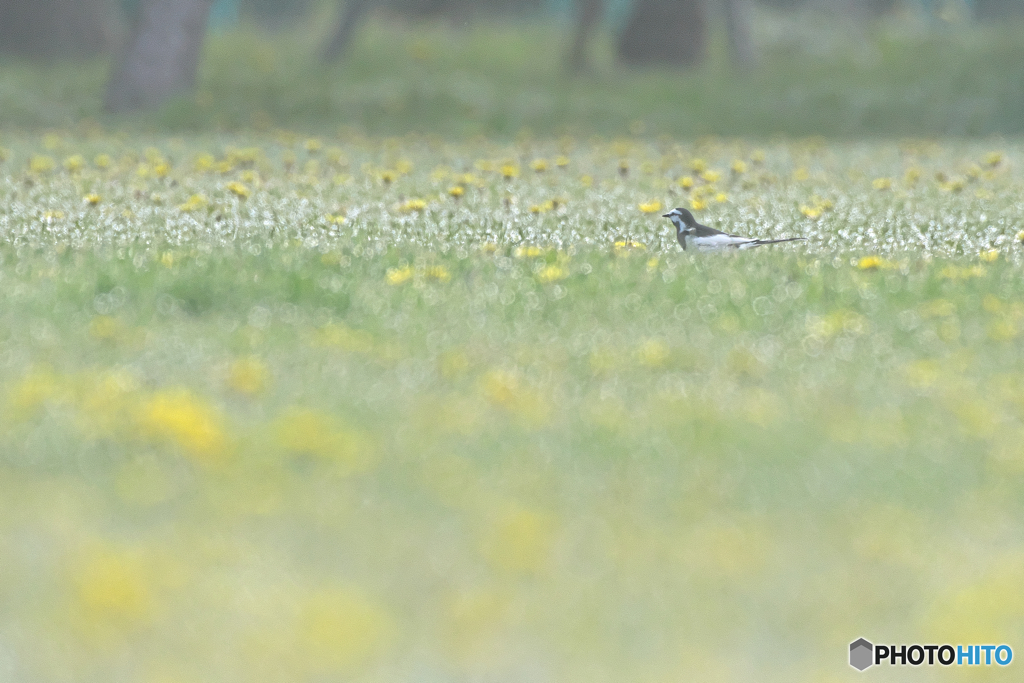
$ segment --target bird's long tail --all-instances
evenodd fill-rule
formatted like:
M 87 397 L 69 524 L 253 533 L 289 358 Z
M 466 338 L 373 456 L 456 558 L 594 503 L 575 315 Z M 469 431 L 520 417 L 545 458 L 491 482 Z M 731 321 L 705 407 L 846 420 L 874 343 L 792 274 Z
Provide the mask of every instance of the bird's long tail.
M 758 246 L 779 243 L 802 240 L 808 239 L 804 237 L 792 237 L 794 238 L 773 239 L 769 240 L 761 239 L 756 240 L 750 244 L 753 246 Z

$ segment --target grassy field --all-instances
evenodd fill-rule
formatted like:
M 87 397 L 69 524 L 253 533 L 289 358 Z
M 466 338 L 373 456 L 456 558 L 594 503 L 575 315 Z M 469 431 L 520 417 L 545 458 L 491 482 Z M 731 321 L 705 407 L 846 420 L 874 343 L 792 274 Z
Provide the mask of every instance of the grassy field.
M 708 138 L 693 144 L 643 138 L 445 142 L 430 138 L 303 137 L 284 133 L 235 137 L 5 135 L 0 180 L 0 677 L 15 681 L 320 681 L 324 680 L 653 681 L 846 681 L 860 676 L 845 664 L 849 641 L 1018 644 L 1024 634 L 1019 579 L 1024 568 L 1024 408 L 1023 147 L 1020 143 L 770 143 Z M 674 205 L 693 208 L 703 222 L 746 235 L 808 237 L 808 242 L 724 255 L 682 252 L 661 214 Z M 921 681 L 962 677 L 958 671 L 913 671 Z M 1013 667 L 979 672 L 985 680 L 1012 680 Z

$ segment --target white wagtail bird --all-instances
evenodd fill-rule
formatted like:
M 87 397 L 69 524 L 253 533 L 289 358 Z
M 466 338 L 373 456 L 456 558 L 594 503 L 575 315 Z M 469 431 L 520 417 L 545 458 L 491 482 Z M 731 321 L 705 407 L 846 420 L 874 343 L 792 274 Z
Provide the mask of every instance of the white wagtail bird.
M 721 249 L 726 248 L 747 249 L 765 245 L 807 239 L 803 237 L 798 237 L 778 239 L 763 239 L 751 238 L 728 234 L 724 232 L 698 223 L 690 211 L 683 208 L 677 208 L 662 217 L 670 219 L 676 227 L 679 244 L 686 250 L 688 237 L 690 243 L 702 249 Z

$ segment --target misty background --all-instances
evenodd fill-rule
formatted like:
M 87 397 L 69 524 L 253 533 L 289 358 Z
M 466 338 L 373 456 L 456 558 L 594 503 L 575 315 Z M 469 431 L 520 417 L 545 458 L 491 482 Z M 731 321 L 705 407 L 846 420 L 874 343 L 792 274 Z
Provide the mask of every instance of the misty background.
M 0 126 L 28 128 L 92 125 L 180 130 L 232 130 L 282 127 L 335 131 L 339 125 L 373 134 L 431 133 L 516 135 L 524 129 L 540 134 L 760 135 L 907 136 L 1018 134 L 1024 124 L 1024 1 L 1012 0 L 352 0 L 5 0 L 0 3 Z

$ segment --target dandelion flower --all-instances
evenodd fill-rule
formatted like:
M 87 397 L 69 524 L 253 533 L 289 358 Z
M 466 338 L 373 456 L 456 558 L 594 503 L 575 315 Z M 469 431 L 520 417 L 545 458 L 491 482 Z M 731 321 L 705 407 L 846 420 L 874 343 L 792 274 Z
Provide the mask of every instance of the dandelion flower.
M 743 160 L 737 159 L 732 162 L 731 169 L 732 173 L 736 175 L 741 175 L 747 171 L 747 164 Z
M 537 280 L 542 283 L 550 283 L 564 279 L 568 276 L 568 272 L 560 266 L 555 264 L 544 266 L 537 274 Z
M 506 164 L 501 167 L 501 173 L 503 177 L 507 180 L 516 179 L 519 175 L 520 171 L 518 166 L 513 164 Z
M 680 187 L 686 190 L 692 189 L 695 183 L 693 177 L 689 176 L 683 176 L 676 182 Z
M 194 212 L 202 209 L 207 206 L 207 200 L 205 196 L 201 194 L 193 194 L 187 201 L 178 207 L 181 212 Z
M 101 200 L 101 196 L 95 193 L 91 193 L 84 196 L 83 201 L 87 204 L 91 206 L 95 206 L 99 204 Z
M 535 258 L 540 256 L 543 254 L 543 250 L 536 246 L 526 246 L 522 247 L 518 247 L 513 254 L 518 258 Z
M 29 170 L 33 173 L 40 174 L 47 173 L 55 168 L 55 162 L 51 157 L 43 155 L 34 155 L 29 162 Z
M 251 192 L 250 188 L 238 181 L 232 181 L 226 185 L 226 188 L 233 194 L 242 199 L 246 199 L 250 196 Z
M 985 250 L 980 253 L 980 259 L 985 262 L 993 262 L 997 260 L 999 256 L 999 251 L 995 249 L 988 249 L 990 250 Z
M 548 170 L 549 164 L 547 160 L 542 158 L 538 158 L 531 163 L 531 167 L 534 171 L 538 173 L 542 173 Z
M 388 269 L 385 276 L 387 283 L 393 286 L 397 286 L 406 283 L 412 279 L 414 272 L 411 266 L 406 266 L 401 268 L 392 268 Z
M 566 156 L 563 155 L 556 157 L 555 162 L 556 166 L 560 168 L 565 168 L 569 165 L 570 159 Z
M 112 158 L 107 154 L 102 154 L 102 153 L 95 156 L 93 163 L 97 168 L 101 169 L 105 169 L 109 168 L 112 164 Z
M 890 178 L 881 177 L 876 179 L 872 181 L 872 185 L 874 189 L 879 191 L 883 191 L 891 189 L 892 183 Z
M 657 200 L 654 200 L 648 203 L 642 203 L 637 206 L 641 212 L 649 214 L 651 213 L 655 213 L 661 210 L 662 206 L 661 202 Z
M 455 185 L 448 189 L 448 195 L 452 197 L 457 199 L 461 197 L 465 194 L 465 188 L 459 185 Z
M 988 153 L 985 157 L 984 162 L 987 166 L 994 167 L 998 166 L 1002 163 L 1003 159 L 1003 153 L 996 151 Z
M 857 263 L 857 268 L 861 270 L 876 270 L 882 268 L 889 268 L 893 267 L 893 264 L 886 260 L 876 255 L 861 257 Z
M 250 357 L 237 360 L 232 363 L 228 371 L 227 384 L 233 391 L 246 396 L 254 396 L 263 392 L 267 386 L 269 374 L 266 364 L 257 357 Z
M 428 206 L 426 201 L 422 199 L 410 199 L 403 203 L 399 207 L 399 211 L 403 213 L 419 212 L 425 210 Z
M 443 283 L 451 280 L 451 273 L 445 266 L 433 266 L 428 268 L 427 268 L 424 274 L 428 279 L 432 279 Z
M 69 172 L 74 174 L 80 172 L 85 167 L 86 163 L 84 157 L 76 154 L 65 159 L 62 166 Z

